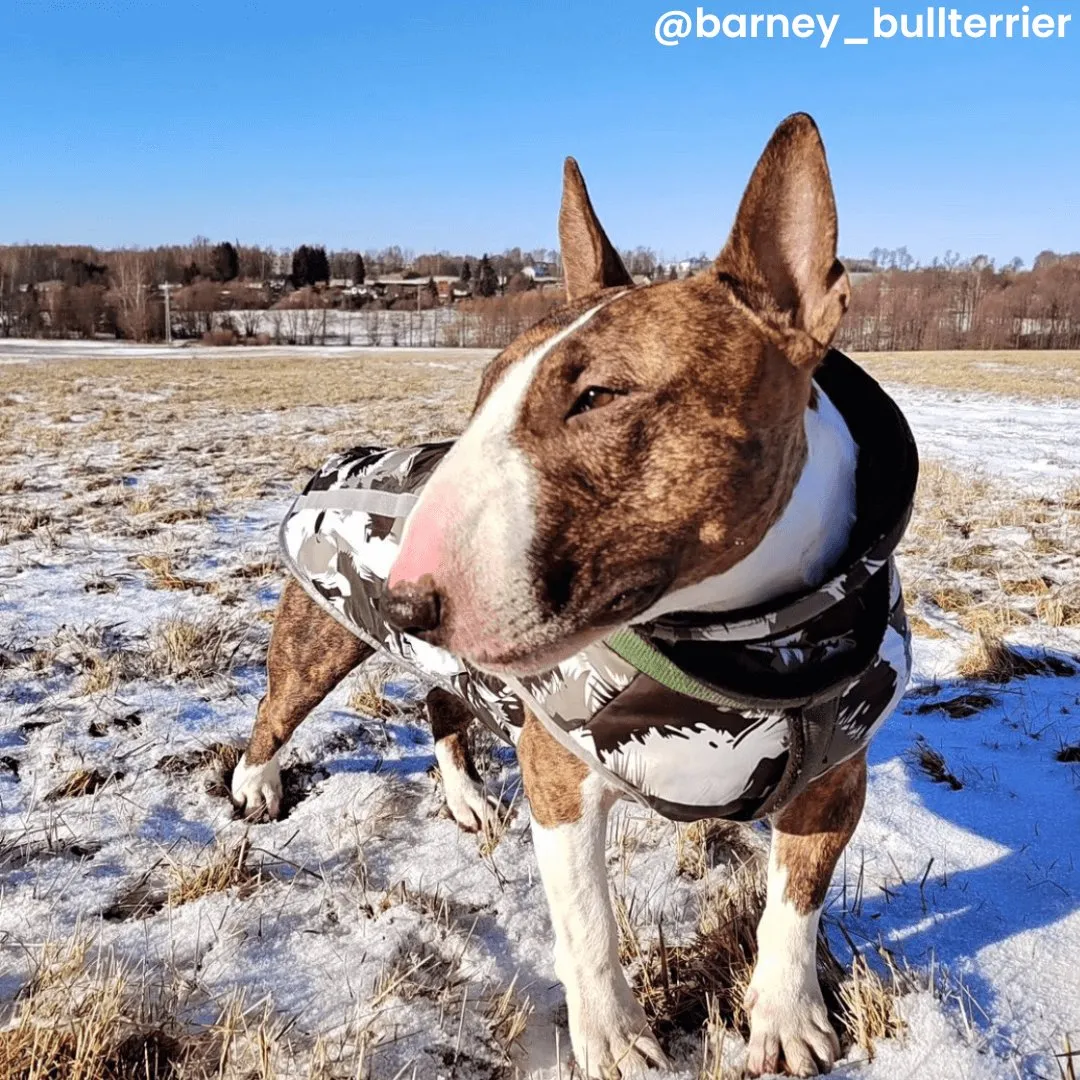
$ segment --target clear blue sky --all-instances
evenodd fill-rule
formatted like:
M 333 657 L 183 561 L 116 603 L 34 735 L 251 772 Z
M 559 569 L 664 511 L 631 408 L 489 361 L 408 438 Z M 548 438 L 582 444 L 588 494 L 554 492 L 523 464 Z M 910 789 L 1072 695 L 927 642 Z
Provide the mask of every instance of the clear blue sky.
M 333 247 L 495 250 L 553 244 L 562 156 L 578 156 L 607 229 L 618 245 L 648 244 L 670 257 L 719 248 L 750 169 L 775 123 L 792 110 L 809 110 L 823 129 L 836 183 L 844 254 L 905 245 L 921 260 L 946 251 L 1030 260 L 1040 249 L 1080 250 L 1080 1 L 1028 0 L 1034 11 L 1075 14 L 1064 40 L 872 41 L 867 47 L 842 46 L 840 37 L 870 32 L 874 4 L 841 0 L 739 0 L 704 5 L 709 12 L 839 13 L 842 22 L 832 41 L 692 39 L 664 48 L 654 39 L 654 23 L 674 0 L 472 0 L 216 3 L 146 0 L 4 0 L 0 10 L 0 242 L 86 242 L 104 246 L 189 241 L 195 234 L 282 246 L 318 241 Z M 964 12 L 1018 11 L 1012 0 L 979 0 Z M 924 12 L 925 0 L 883 3 L 887 11 Z

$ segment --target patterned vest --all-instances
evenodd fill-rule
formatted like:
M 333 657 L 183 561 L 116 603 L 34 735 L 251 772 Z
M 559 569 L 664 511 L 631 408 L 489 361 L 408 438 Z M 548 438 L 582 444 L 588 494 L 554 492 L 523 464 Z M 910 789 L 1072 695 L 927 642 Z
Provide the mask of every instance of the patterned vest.
M 280 530 L 281 545 L 289 569 L 316 602 L 363 640 L 431 682 L 461 696 L 488 727 L 513 742 L 524 720 L 523 701 L 554 737 L 623 790 L 672 819 L 724 818 L 747 821 L 775 811 L 816 777 L 861 750 L 901 698 L 910 672 L 910 638 L 893 554 L 910 516 L 919 465 L 914 440 L 900 410 L 869 375 L 834 349 L 814 378 L 842 415 L 858 447 L 855 521 L 845 555 L 824 585 L 756 608 L 732 612 L 676 612 L 614 633 L 539 676 L 499 679 L 478 671 L 450 653 L 392 629 L 382 616 L 385 583 L 408 515 L 451 441 L 400 449 L 359 447 L 328 460 L 293 504 Z

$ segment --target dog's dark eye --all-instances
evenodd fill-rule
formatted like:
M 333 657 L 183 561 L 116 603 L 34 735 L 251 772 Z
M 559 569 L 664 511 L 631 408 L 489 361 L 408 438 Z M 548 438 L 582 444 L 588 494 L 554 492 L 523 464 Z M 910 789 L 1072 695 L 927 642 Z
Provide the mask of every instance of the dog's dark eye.
M 567 415 L 568 418 L 609 405 L 620 396 L 620 392 L 612 389 L 601 387 L 588 387 L 578 398 Z

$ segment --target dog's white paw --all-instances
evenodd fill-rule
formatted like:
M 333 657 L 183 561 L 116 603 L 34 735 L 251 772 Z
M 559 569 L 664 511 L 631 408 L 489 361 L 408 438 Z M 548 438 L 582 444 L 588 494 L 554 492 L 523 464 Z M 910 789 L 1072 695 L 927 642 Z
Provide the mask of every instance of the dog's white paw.
M 282 786 L 277 755 L 262 765 L 248 765 L 246 752 L 237 764 L 232 777 L 231 792 L 233 802 L 244 817 L 252 821 L 277 819 L 281 809 Z
M 621 1080 L 643 1076 L 649 1069 L 667 1069 L 669 1064 L 652 1031 L 643 1010 L 627 986 L 625 996 L 604 990 L 582 994 L 578 1001 L 568 1000 L 569 1025 L 575 1061 L 582 1074 L 590 1080 Z
M 770 980 L 772 985 L 751 985 L 747 993 L 746 1005 L 750 1016 L 750 1034 L 746 1070 L 751 1077 L 779 1072 L 783 1064 L 791 1075 L 807 1077 L 830 1071 L 839 1055 L 839 1040 L 829 1020 L 820 990 L 815 980 L 813 986 L 800 986 L 796 977 L 785 986 L 777 980 Z
M 481 832 L 486 821 L 495 821 L 504 810 L 500 800 L 487 792 L 482 782 L 471 776 L 453 757 L 449 749 L 440 742 L 435 745 L 436 757 L 442 782 L 444 798 L 451 815 L 460 828 L 468 832 Z

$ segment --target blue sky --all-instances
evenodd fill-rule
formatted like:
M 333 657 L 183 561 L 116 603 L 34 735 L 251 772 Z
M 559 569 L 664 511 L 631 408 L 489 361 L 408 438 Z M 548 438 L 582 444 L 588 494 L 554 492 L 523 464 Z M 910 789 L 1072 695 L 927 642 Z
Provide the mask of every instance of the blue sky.
M 283 246 L 316 241 L 333 247 L 496 250 L 553 244 L 562 156 L 578 156 L 606 227 L 617 245 L 651 245 L 669 258 L 720 247 L 747 177 L 773 126 L 790 111 L 809 110 L 822 126 L 836 184 L 844 254 L 903 245 L 924 261 L 947 250 L 1029 260 L 1041 249 L 1080 250 L 1080 3 L 1029 0 L 1034 12 L 1076 13 L 1064 40 L 873 40 L 867 47 L 842 46 L 841 36 L 870 33 L 874 4 L 841 0 L 739 0 L 704 5 L 708 12 L 840 14 L 839 28 L 827 50 L 814 40 L 689 40 L 664 48 L 653 38 L 656 19 L 676 0 L 570 3 L 565 0 L 405 0 L 306 3 L 4 0 L 0 13 L 0 242 L 88 242 L 103 246 L 188 241 L 196 234 Z M 1013 0 L 978 0 L 963 12 L 1015 12 Z M 921 13 L 926 1 L 883 2 L 883 11 Z

